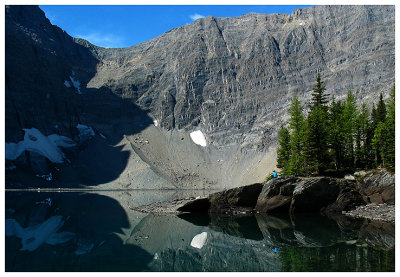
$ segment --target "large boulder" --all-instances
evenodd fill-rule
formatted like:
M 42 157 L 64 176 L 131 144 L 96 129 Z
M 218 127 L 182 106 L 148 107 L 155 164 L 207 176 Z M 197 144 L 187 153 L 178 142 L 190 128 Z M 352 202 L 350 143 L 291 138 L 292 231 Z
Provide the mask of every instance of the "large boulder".
M 258 183 L 255 184 L 249 185 L 235 188 L 220 192 L 212 194 L 208 197 L 211 204 L 210 206 L 209 213 L 218 213 L 225 214 L 242 213 L 251 212 L 254 208 L 257 202 L 258 197 L 264 184 Z
M 380 170 L 377 172 L 370 172 L 365 175 L 358 183 L 358 188 L 363 197 L 366 202 L 372 203 L 376 203 L 380 204 L 384 203 L 392 205 L 395 203 L 395 175 L 385 170 Z
M 271 180 L 264 185 L 258 197 L 257 202 L 255 209 L 260 212 L 287 212 L 289 209 L 292 197 L 293 192 L 299 179 L 293 176 L 289 176 L 287 177 L 283 177 Z
M 290 206 L 290 213 L 293 214 L 299 212 L 309 212 L 320 211 L 321 208 L 327 206 L 332 203 L 337 199 L 340 189 L 338 182 L 334 178 L 320 177 L 315 177 L 311 178 L 304 179 L 298 182 L 294 190 Z
M 184 204 L 176 210 L 181 212 L 198 213 L 202 213 L 200 212 L 206 213 L 210 207 L 210 202 L 208 198 L 205 197 L 201 198 L 197 198 Z
M 335 202 L 327 206 L 323 211 L 324 214 L 329 215 L 336 214 L 340 214 L 344 211 L 349 211 L 361 205 L 365 205 L 366 203 L 361 195 L 355 186 L 355 182 L 347 180 L 342 180 L 339 182 L 340 186 L 340 192 Z

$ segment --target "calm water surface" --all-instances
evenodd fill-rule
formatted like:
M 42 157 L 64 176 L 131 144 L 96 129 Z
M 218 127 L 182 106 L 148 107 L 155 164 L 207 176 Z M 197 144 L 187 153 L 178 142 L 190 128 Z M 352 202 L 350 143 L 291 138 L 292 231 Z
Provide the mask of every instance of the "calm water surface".
M 190 196 L 207 195 L 207 191 L 120 191 L 104 192 L 92 193 L 66 192 L 59 193 L 6 192 L 6 230 L 5 251 L 6 271 L 395 271 L 394 225 L 369 223 L 362 221 L 351 221 L 341 217 L 334 221 L 317 215 L 302 215 L 291 219 L 285 216 L 268 216 L 264 215 L 231 217 L 202 215 L 158 216 L 140 213 L 130 208 L 150 203 Z M 198 248 L 191 246 L 197 241 Z M 204 240 L 199 239 L 199 233 Z

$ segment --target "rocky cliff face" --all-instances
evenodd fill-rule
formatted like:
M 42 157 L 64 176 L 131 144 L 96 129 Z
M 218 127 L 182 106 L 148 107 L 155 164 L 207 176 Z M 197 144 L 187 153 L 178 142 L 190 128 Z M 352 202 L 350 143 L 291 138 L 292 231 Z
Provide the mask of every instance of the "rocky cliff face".
M 126 49 L 96 49 L 100 62 L 96 75 L 89 83 L 89 87 L 106 86 L 119 95 L 133 99 L 142 107 L 149 108 L 162 127 L 167 128 L 189 129 L 200 128 L 213 145 L 239 144 L 243 147 L 264 150 L 276 143 L 276 129 L 285 118 L 290 99 L 294 93 L 298 93 L 303 101 L 309 98 L 317 73 L 321 73 L 328 92 L 339 99 L 352 89 L 359 100 L 368 101 L 382 91 L 386 93 L 394 82 L 394 8 L 389 6 L 320 6 L 294 11 L 293 15 L 277 14 L 248 14 L 234 18 L 221 18 L 207 17 L 190 24 L 172 30 L 154 39 Z
M 317 72 L 321 74 L 329 93 L 340 99 L 351 88 L 359 100 L 371 102 L 379 92 L 388 92 L 394 81 L 394 6 L 321 6 L 297 10 L 290 14 L 248 14 L 234 18 L 202 18 L 191 24 L 175 28 L 156 38 L 132 47 L 119 49 L 107 49 L 95 46 L 86 41 L 72 38 L 57 26 L 52 26 L 37 6 L 6 6 L 6 143 L 19 142 L 25 137 L 23 129 L 36 128 L 45 135 L 57 134 L 72 138 L 78 145 L 68 157 L 72 164 L 58 173 L 59 182 L 73 186 L 77 184 L 110 184 L 122 187 L 137 187 L 139 183 L 156 183 L 160 186 L 184 187 L 189 183 L 196 187 L 224 187 L 261 181 L 275 165 L 277 129 L 286 118 L 291 97 L 296 92 L 304 102 L 309 98 Z M 206 147 L 195 146 L 188 134 L 195 130 L 201 130 L 207 143 Z M 86 143 L 78 126 L 90 126 L 96 143 Z M 25 164 L 34 158 L 27 150 L 17 163 Z M 94 152 L 102 158 L 96 163 L 91 162 Z M 111 169 L 104 172 L 105 164 Z

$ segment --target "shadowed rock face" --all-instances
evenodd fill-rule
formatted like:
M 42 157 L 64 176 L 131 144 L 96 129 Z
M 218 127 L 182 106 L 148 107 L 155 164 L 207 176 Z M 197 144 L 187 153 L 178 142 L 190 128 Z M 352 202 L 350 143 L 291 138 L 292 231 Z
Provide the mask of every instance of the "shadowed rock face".
M 213 194 L 208 197 L 210 204 L 209 212 L 212 213 L 230 214 L 232 213 L 252 211 L 256 205 L 258 196 L 262 190 L 263 184 L 251 184 L 253 185 L 244 186 Z
M 297 183 L 300 179 L 289 175 L 289 177 L 284 177 L 277 179 L 273 179 L 264 185 L 260 194 L 257 200 L 256 209 L 261 212 L 267 212 L 276 211 L 286 212 L 289 210 L 293 192 L 293 191 Z
M 322 177 L 317 177 L 313 178 L 308 178 L 297 183 L 295 189 L 294 189 L 290 206 L 290 212 L 292 213 L 312 211 L 319 211 L 323 207 L 327 206 L 335 201 L 340 191 L 339 185 L 336 180 L 330 178 Z

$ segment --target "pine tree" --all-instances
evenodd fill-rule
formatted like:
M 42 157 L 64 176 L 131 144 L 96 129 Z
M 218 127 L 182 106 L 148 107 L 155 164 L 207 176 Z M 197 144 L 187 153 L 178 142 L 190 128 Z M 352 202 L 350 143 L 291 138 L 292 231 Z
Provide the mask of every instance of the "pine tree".
M 342 130 L 343 134 L 343 147 L 344 145 L 343 154 L 343 162 L 345 167 L 353 169 L 355 168 L 355 148 L 354 150 L 355 142 L 354 140 L 356 128 L 356 119 L 358 115 L 355 99 L 353 94 L 350 90 L 347 95 L 346 102 L 344 103 L 342 117 L 341 119 L 343 128 Z
M 381 92 L 380 97 L 380 99 L 377 106 L 376 113 L 376 119 L 377 123 L 381 122 L 385 122 L 386 118 L 386 113 L 387 113 L 386 109 L 386 105 L 383 99 L 383 96 Z
M 316 78 L 316 85 L 313 89 L 312 98 L 312 105 L 313 107 L 318 106 L 322 106 L 326 105 L 327 101 L 328 95 L 324 94 L 326 87 L 322 85 L 325 82 L 321 81 L 321 77 L 319 73 L 318 74 Z
M 312 105 L 310 113 L 308 115 L 307 119 L 306 142 L 307 140 L 305 159 L 306 157 L 307 168 L 309 172 L 316 172 L 320 175 L 327 166 L 329 161 L 329 155 L 328 150 L 329 146 L 328 141 L 329 141 L 328 122 L 328 109 L 326 105 L 327 101 L 324 92 L 326 90 L 321 79 L 320 74 L 317 74 L 316 85 L 313 90 L 312 97 Z
M 332 97 L 332 101 L 330 106 L 328 115 L 329 117 L 329 130 L 330 128 L 329 137 L 329 146 L 331 155 L 331 159 L 333 163 L 336 170 L 340 170 L 342 166 L 343 156 L 343 137 L 344 137 L 342 125 L 342 119 L 343 105 L 340 101 L 336 102 L 334 97 Z
M 393 85 L 391 92 L 389 101 L 388 106 L 388 110 L 387 117 L 385 122 L 386 140 L 384 146 L 384 152 L 385 162 L 384 166 L 390 170 L 394 171 L 395 169 L 395 85 Z
M 386 139 L 386 127 L 384 123 L 379 121 L 375 129 L 373 138 L 372 143 L 375 155 L 375 166 L 377 167 L 384 164 L 385 162 L 384 150 L 384 146 Z
M 360 111 L 356 119 L 355 142 L 355 149 L 356 167 L 361 168 L 365 168 L 369 166 L 369 162 L 371 150 L 372 150 L 370 141 L 372 141 L 369 134 L 370 126 L 368 111 L 367 106 L 364 102 L 361 107 Z
M 278 132 L 278 139 L 279 147 L 277 153 L 277 167 L 283 169 L 282 172 L 285 176 L 286 175 L 286 171 L 288 167 L 288 165 L 290 154 L 291 147 L 290 146 L 290 137 L 289 130 L 283 125 L 281 125 L 281 127 Z
M 384 164 L 384 153 L 385 155 L 384 147 L 384 143 L 386 139 L 386 127 L 385 123 L 386 119 L 386 105 L 383 100 L 383 96 L 381 92 L 380 97 L 376 110 L 372 111 L 373 124 L 374 130 L 373 128 L 373 133 L 374 133 L 372 142 L 375 158 L 374 165 L 377 166 Z
M 289 111 L 290 117 L 289 121 L 290 139 L 290 147 L 291 145 L 290 157 L 288 163 L 287 173 L 291 175 L 304 175 L 304 155 L 305 133 L 305 120 L 300 101 L 298 99 L 297 95 L 295 94 L 292 99 L 291 107 Z
M 278 153 L 278 167 L 281 168 L 284 175 L 304 175 L 304 159 L 305 121 L 300 101 L 298 100 L 297 95 L 293 95 L 291 106 L 289 112 L 290 117 L 289 120 L 288 129 L 282 126 L 278 133 L 279 144 Z

